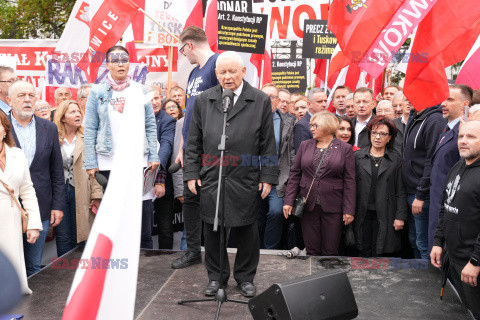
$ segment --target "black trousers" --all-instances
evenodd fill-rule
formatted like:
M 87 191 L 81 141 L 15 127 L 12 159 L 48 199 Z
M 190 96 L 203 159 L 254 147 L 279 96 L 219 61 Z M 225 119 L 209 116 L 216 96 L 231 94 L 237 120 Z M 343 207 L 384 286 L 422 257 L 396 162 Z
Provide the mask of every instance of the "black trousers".
M 376 252 L 378 231 L 379 229 L 377 216 L 376 211 L 368 210 L 363 223 L 362 228 L 362 241 L 360 255 L 363 257 L 371 257 L 378 256 L 378 253 Z
M 237 283 L 247 282 L 253 282 L 259 260 L 260 251 L 259 242 L 258 223 L 256 222 L 249 225 L 234 228 L 236 233 L 237 251 L 234 266 L 234 278 Z M 220 228 L 217 233 L 213 231 L 213 224 L 204 223 L 203 227 L 205 246 L 205 264 L 210 282 L 214 280 L 227 282 L 230 276 L 230 267 L 226 247 L 220 249 Z M 220 250 L 224 250 L 224 262 L 222 275 L 224 276 L 220 280 Z M 229 233 L 225 230 L 225 236 Z
M 154 205 L 154 209 L 155 219 L 157 222 L 158 237 L 158 241 L 159 249 L 173 249 L 173 229 L 174 207 L 174 200 L 173 195 L 165 195 L 164 197 L 155 200 Z
M 461 273 L 466 264 L 462 265 L 455 263 L 450 260 L 450 266 L 449 270 L 452 282 L 454 285 L 463 302 L 472 313 L 474 315 L 475 319 L 480 320 L 480 275 L 477 279 L 477 287 L 473 287 L 466 283 L 461 281 Z
M 186 236 L 187 247 L 187 251 L 195 252 L 196 253 L 200 253 L 201 249 L 201 232 L 202 222 L 200 218 L 200 191 L 197 185 L 197 196 L 190 191 L 186 182 L 184 182 L 184 202 L 182 208 L 183 217 Z

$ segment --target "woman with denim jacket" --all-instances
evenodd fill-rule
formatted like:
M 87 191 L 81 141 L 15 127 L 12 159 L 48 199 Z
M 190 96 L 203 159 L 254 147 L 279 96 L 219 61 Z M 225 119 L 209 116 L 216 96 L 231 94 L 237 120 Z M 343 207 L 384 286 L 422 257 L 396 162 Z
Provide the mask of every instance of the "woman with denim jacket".
M 145 156 L 144 166 L 152 167 L 152 172 L 159 167 L 159 159 L 156 151 L 157 147 L 156 124 L 151 103 L 146 96 L 146 90 L 141 84 L 134 82 L 128 74 L 129 68 L 129 53 L 123 46 L 114 46 L 107 50 L 106 57 L 106 64 L 109 71 L 106 81 L 95 86 L 91 91 L 86 104 L 85 129 L 85 162 L 84 166 L 90 176 L 95 178 L 95 173 L 100 171 L 108 178 L 113 162 L 116 145 L 122 142 L 117 140 L 121 131 L 129 128 L 122 127 L 124 108 L 135 108 L 143 106 L 145 111 L 145 131 L 146 135 L 144 152 Z

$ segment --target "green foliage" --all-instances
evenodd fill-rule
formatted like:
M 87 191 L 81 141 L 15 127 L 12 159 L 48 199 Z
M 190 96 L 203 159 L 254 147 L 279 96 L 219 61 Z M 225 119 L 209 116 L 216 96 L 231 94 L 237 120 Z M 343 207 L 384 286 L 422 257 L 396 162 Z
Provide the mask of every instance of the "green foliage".
M 0 38 L 5 39 L 52 38 L 50 37 L 58 38 L 60 37 L 76 0 L 0 0 L 0 20 L 2 23 L 0 30 Z

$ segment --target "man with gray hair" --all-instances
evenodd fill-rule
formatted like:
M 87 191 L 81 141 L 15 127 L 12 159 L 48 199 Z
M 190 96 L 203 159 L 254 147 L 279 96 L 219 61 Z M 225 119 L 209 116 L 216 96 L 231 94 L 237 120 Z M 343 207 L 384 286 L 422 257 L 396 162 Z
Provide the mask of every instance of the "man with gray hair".
M 7 116 L 10 113 L 11 109 L 7 102 L 8 91 L 11 84 L 17 81 L 17 76 L 16 76 L 13 68 L 8 67 L 4 66 L 0 66 L 0 112 L 4 112 Z
M 308 103 L 309 110 L 305 116 L 298 121 L 295 126 L 294 131 L 294 142 L 295 152 L 297 151 L 302 141 L 314 138 L 310 130 L 309 125 L 310 118 L 314 114 L 327 108 L 327 101 L 328 97 L 324 90 L 319 88 L 312 88 L 307 95 Z
M 80 107 L 83 112 L 84 113 L 85 113 L 85 109 L 88 97 L 91 89 L 92 89 L 93 85 L 91 83 L 87 83 L 81 85 L 77 93 L 77 99 Z
M 54 98 L 57 108 L 61 102 L 72 99 L 72 95 L 70 89 L 66 87 L 58 87 L 54 92 Z
M 16 146 L 22 149 L 26 156 L 29 165 L 31 178 L 37 196 L 43 228 L 37 241 L 33 244 L 28 243 L 24 237 L 24 251 L 26 268 L 28 276 L 39 271 L 41 266 L 41 259 L 49 227 L 56 227 L 62 219 L 65 202 L 65 193 L 64 188 L 65 184 L 62 155 L 60 148 L 57 126 L 51 122 L 34 115 L 34 107 L 36 100 L 35 87 L 30 83 L 23 81 L 17 81 L 10 86 L 7 101 L 12 109 L 9 119 L 12 125 L 11 130 Z
M 393 121 L 396 126 L 397 130 L 397 134 L 394 143 L 394 150 L 402 156 L 403 150 L 403 138 L 406 125 L 408 121 L 410 111 L 413 107 L 410 103 L 405 96 L 402 91 L 398 91 L 392 98 L 392 105 L 394 109 L 397 116 Z M 400 113 L 400 116 L 397 115 Z
M 349 93 L 345 98 L 346 112 L 347 117 L 351 119 L 355 117 L 357 114 L 356 108 L 353 99 L 353 93 Z
M 236 227 L 237 251 L 234 268 L 234 277 L 242 294 L 247 297 L 255 296 L 256 291 L 253 281 L 259 261 L 259 243 L 258 218 L 260 198 L 265 199 L 271 191 L 272 185 L 278 184 L 278 159 L 276 148 L 271 102 L 269 96 L 245 82 L 246 67 L 238 53 L 228 51 L 221 54 L 217 59 L 215 72 L 220 84 L 203 92 L 195 101 L 185 155 L 184 178 L 191 193 L 200 196 L 200 213 L 204 228 L 205 250 L 205 265 L 208 272 L 209 282 L 205 289 L 205 295 L 212 296 L 216 294 L 219 288 L 227 285 L 230 273 L 230 269 L 225 248 L 220 248 L 220 233 L 213 231 L 219 172 L 220 165 L 224 168 L 224 203 L 223 218 L 219 220 L 226 227 Z M 222 93 L 226 88 L 234 92 L 233 102 L 227 112 L 225 158 L 221 164 L 216 161 L 220 156 L 219 146 L 223 128 L 224 114 L 222 107 Z M 226 254 L 222 270 L 220 268 L 219 254 L 222 249 Z

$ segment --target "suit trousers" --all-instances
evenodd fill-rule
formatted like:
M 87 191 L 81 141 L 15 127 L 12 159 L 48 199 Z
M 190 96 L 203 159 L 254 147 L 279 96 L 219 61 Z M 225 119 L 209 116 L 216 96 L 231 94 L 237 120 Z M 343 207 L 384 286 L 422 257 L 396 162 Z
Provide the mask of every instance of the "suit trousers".
M 190 191 L 186 182 L 184 182 L 184 202 L 182 206 L 183 219 L 184 219 L 185 234 L 187 245 L 187 250 L 196 253 L 200 254 L 201 248 L 201 230 L 202 222 L 200 216 L 200 199 L 199 190 L 197 186 L 197 196 Z
M 304 241 L 308 255 L 321 256 L 334 256 L 338 255 L 339 246 L 342 232 L 342 213 L 328 213 L 324 212 L 320 205 L 316 204 L 313 211 L 305 210 L 301 222 Z
M 237 248 L 237 252 L 234 265 L 234 278 L 238 284 L 245 282 L 253 282 L 259 260 L 260 252 L 259 242 L 258 223 L 254 222 L 253 224 L 239 227 L 235 227 Z M 220 250 L 224 250 L 224 260 L 222 276 L 223 283 L 226 283 L 230 276 L 230 267 L 226 247 L 220 249 L 220 228 L 217 233 L 213 231 L 213 224 L 204 223 L 203 227 L 205 246 L 205 264 L 210 281 L 220 281 Z M 228 242 L 227 229 L 225 231 L 225 244 Z
M 462 301 L 472 313 L 476 320 L 480 320 L 480 275 L 477 279 L 477 287 L 473 287 L 466 283 L 461 281 L 461 273 L 466 264 L 467 263 L 462 264 L 462 265 L 455 263 L 450 260 L 450 266 L 449 270 L 451 279 Z
M 173 195 L 169 194 L 164 196 L 160 199 L 156 199 L 154 203 L 154 213 L 156 220 L 157 224 L 158 236 L 158 241 L 159 249 L 173 249 L 173 230 L 174 208 L 174 202 Z

